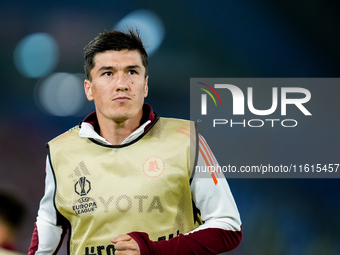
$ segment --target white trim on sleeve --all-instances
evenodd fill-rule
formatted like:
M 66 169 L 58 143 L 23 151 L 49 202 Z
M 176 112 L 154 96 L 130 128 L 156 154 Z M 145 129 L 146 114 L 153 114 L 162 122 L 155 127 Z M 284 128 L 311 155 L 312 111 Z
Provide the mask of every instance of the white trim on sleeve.
M 60 242 L 62 233 L 62 228 L 56 225 L 57 223 L 57 213 L 54 206 L 55 183 L 52 171 L 48 157 L 47 156 L 46 163 L 46 171 L 45 188 L 45 192 L 44 196 L 40 202 L 36 224 L 37 228 L 38 236 L 38 248 L 35 255 L 42 255 L 53 254 L 57 248 Z

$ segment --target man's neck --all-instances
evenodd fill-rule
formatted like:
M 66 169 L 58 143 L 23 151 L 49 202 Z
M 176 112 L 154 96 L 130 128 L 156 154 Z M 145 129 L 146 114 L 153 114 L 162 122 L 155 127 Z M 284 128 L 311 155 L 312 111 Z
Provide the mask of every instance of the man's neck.
M 106 139 L 106 141 L 107 141 L 113 145 L 119 145 L 130 135 L 140 126 L 140 122 L 142 118 L 143 114 L 143 113 L 142 109 L 137 115 L 130 119 L 123 121 L 117 121 L 111 120 L 104 118 L 100 118 L 100 116 L 96 116 L 98 117 L 98 121 L 100 128 L 100 135 Z

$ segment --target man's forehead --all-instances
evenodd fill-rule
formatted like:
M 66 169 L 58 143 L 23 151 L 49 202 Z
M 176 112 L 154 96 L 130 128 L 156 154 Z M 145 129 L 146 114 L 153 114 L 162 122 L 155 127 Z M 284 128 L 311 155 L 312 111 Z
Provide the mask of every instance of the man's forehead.
M 116 51 L 118 50 L 109 50 L 102 52 L 97 53 L 94 57 L 93 59 L 94 63 L 95 66 L 98 61 L 113 60 L 121 60 L 123 56 L 125 60 L 131 60 L 140 62 L 142 65 L 142 57 L 139 51 L 137 50 L 133 50 L 123 49 L 123 50 Z

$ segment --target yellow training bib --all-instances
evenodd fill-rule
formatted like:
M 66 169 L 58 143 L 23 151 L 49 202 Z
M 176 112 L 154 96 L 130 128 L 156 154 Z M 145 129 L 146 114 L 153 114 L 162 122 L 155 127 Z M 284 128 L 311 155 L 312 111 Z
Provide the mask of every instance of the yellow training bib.
M 70 254 L 113 254 L 114 247 L 110 240 L 114 237 L 134 231 L 142 231 L 148 233 L 151 240 L 155 241 L 172 238 L 180 233 L 187 233 L 195 228 L 192 199 L 190 189 L 190 179 L 196 156 L 196 131 L 193 123 L 188 121 L 175 119 L 161 118 L 142 136 L 130 144 L 118 146 L 106 146 L 87 138 L 79 137 L 79 127 L 74 128 L 61 135 L 49 142 L 50 158 L 56 182 L 55 204 L 58 211 L 69 221 L 71 226 L 70 241 Z

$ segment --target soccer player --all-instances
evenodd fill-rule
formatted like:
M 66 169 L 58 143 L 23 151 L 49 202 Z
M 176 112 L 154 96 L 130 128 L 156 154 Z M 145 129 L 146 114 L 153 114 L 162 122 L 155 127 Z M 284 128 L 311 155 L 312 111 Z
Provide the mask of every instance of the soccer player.
M 96 111 L 87 116 L 81 124 L 54 139 L 48 143 L 48 156 L 46 162 L 46 179 L 45 194 L 41 201 L 29 251 L 29 254 L 56 254 L 67 229 L 69 229 L 68 253 L 73 255 L 136 254 L 216 254 L 236 248 L 241 241 L 242 231 L 239 213 L 227 182 L 222 173 L 208 173 L 204 178 L 195 176 L 195 166 L 217 166 L 216 160 L 202 136 L 197 133 L 194 123 L 184 120 L 159 117 L 144 100 L 148 93 L 147 54 L 137 31 L 131 30 L 126 32 L 116 31 L 103 32 L 85 47 L 85 72 L 87 78 L 84 83 L 85 93 L 88 100 L 94 101 Z

